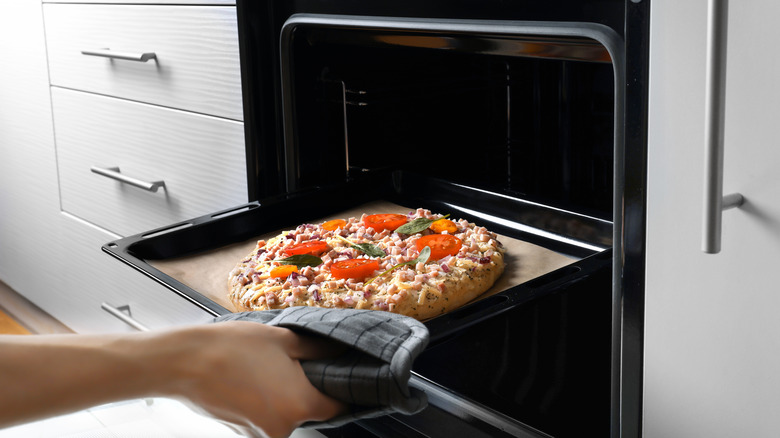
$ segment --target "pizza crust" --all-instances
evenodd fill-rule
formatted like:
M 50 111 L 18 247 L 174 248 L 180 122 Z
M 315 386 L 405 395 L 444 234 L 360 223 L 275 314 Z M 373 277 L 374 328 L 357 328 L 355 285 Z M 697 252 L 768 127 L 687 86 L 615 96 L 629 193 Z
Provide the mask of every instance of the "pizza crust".
M 406 265 L 371 280 L 337 280 L 330 275 L 329 266 L 337 260 L 369 257 L 351 247 L 350 243 L 370 243 L 383 249 L 388 256 L 381 258 L 382 270 L 413 259 L 420 255 L 414 244 L 423 234 L 431 234 L 431 229 L 409 236 L 389 231 L 377 232 L 362 225 L 363 217 L 347 219 L 347 227 L 331 232 L 322 229 L 321 224 L 304 224 L 293 230 L 285 231 L 267 241 L 260 240 L 257 247 L 230 272 L 228 280 L 229 298 L 238 311 L 275 309 L 302 305 L 324 307 L 384 310 L 425 320 L 455 309 L 471 301 L 489 289 L 504 271 L 504 247 L 497 239 L 495 234 L 464 220 L 455 220 L 459 230 L 453 234 L 464 242 L 458 254 L 414 266 Z M 270 278 L 270 270 L 285 256 L 284 249 L 292 244 L 312 239 L 325 240 L 331 249 L 322 255 L 323 265 L 300 268 L 298 273 L 283 279 Z M 442 216 L 423 209 L 419 209 L 408 214 L 410 220 L 421 217 L 435 219 Z

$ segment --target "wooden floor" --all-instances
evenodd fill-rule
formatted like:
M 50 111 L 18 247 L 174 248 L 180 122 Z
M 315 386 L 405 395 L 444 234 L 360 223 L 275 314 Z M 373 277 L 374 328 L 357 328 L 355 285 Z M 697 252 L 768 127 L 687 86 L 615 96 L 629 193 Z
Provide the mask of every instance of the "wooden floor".
M 3 282 L 0 282 L 0 334 L 40 334 L 73 333 L 69 328 L 55 319 L 28 300 L 13 290 Z
M 30 334 L 32 333 L 25 328 L 14 319 L 7 314 L 0 311 L 0 334 Z

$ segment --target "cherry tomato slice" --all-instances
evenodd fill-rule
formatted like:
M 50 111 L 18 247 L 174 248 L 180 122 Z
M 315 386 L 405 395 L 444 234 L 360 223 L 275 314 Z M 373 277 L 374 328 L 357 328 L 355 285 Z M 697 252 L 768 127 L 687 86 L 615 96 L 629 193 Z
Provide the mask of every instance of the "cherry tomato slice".
M 420 251 L 427 246 L 431 248 L 431 252 L 430 259 L 437 260 L 447 256 L 457 254 L 462 246 L 462 241 L 458 238 L 452 235 L 446 234 L 432 234 L 430 235 L 424 236 L 416 241 L 416 247 Z
M 435 221 L 431 224 L 429 228 L 433 231 L 440 234 L 446 231 L 450 234 L 456 233 L 458 229 L 455 223 L 448 219 L 443 218 Z
M 283 252 L 289 255 L 307 254 L 312 255 L 318 256 L 329 249 L 328 244 L 324 241 L 316 240 L 313 240 L 295 244 L 283 249 Z
M 335 219 L 326 222 L 322 224 L 322 228 L 328 231 L 333 231 L 337 229 L 345 227 L 347 223 L 345 220 L 341 219 Z
M 377 232 L 388 230 L 392 231 L 405 224 L 408 220 L 405 215 L 397 214 L 374 214 L 365 217 L 363 221 L 364 226 L 372 228 Z
M 298 269 L 296 265 L 281 265 L 273 268 L 270 272 L 270 276 L 273 278 L 286 278 L 294 272 L 298 272 Z
M 372 259 L 350 259 L 333 263 L 330 268 L 331 273 L 334 278 L 343 279 L 349 278 L 364 279 L 380 269 L 379 261 Z

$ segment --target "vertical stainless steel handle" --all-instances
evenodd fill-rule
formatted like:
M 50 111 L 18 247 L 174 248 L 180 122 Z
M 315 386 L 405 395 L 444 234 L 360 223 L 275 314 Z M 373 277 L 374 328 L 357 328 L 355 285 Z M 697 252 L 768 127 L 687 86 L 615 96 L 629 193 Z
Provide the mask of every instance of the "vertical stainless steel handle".
M 101 304 L 101 308 L 119 319 L 134 328 L 140 331 L 149 331 L 149 328 L 144 325 L 131 317 L 129 313 L 130 313 L 130 309 L 129 305 L 115 307 L 110 304 L 104 302 Z
M 103 168 L 92 165 L 91 170 L 92 172 L 121 182 L 127 184 L 152 192 L 157 192 L 159 187 L 165 187 L 165 182 L 161 180 L 157 181 L 149 182 L 137 179 L 120 173 L 120 169 L 117 167 Z
M 728 0 L 708 0 L 707 54 L 705 104 L 705 157 L 702 249 L 706 253 L 714 254 L 720 252 L 721 246 L 722 210 L 740 206 L 744 200 L 743 195 L 735 193 L 723 197 L 723 172 L 725 109 L 727 56 Z
M 102 57 L 113 59 L 127 60 L 139 62 L 146 62 L 152 59 L 156 59 L 156 53 L 152 52 L 134 53 L 113 51 L 107 48 L 103 49 L 85 50 L 80 51 L 84 55 Z

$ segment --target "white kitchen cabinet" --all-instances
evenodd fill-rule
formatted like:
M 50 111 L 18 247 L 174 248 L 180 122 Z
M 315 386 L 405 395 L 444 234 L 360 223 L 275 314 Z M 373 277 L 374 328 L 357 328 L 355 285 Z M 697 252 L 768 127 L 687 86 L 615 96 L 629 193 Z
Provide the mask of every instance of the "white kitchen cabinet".
M 25 0 L 13 0 L 0 5 L 0 56 L 5 61 L 0 73 L 0 267 L 0 279 L 77 332 L 131 331 L 135 330 L 101 308 L 102 303 L 129 308 L 133 318 L 150 328 L 209 322 L 210 314 L 101 251 L 101 246 L 108 241 L 155 226 L 208 213 L 246 200 L 244 145 L 240 95 L 238 54 L 235 49 L 236 33 L 234 21 L 203 17 L 235 17 L 234 6 L 90 5 L 66 4 L 53 5 Z M 208 31 L 233 44 L 218 56 L 219 66 L 198 67 L 211 62 L 181 63 L 209 89 L 197 99 L 206 105 L 193 107 L 184 95 L 171 92 L 164 87 L 192 86 L 192 81 L 177 82 L 175 75 L 138 81 L 125 69 L 108 69 L 110 88 L 90 89 L 101 81 L 69 82 L 49 74 L 51 50 L 58 51 L 57 32 L 47 33 L 45 10 L 67 8 L 83 11 L 98 7 L 102 18 L 115 13 L 120 19 L 131 7 L 136 19 L 146 13 L 175 23 L 171 8 L 181 8 L 190 23 L 203 19 L 211 23 Z M 139 169 L 142 177 L 170 167 L 170 190 L 143 194 L 91 172 L 89 167 L 123 157 L 134 160 L 116 164 L 122 172 Z M 96 186 L 81 183 L 70 174 L 73 159 L 91 163 L 82 173 L 99 185 L 106 182 L 118 199 L 104 200 L 90 192 Z M 89 14 L 77 13 L 72 23 L 60 20 L 73 14 L 58 15 L 56 26 L 78 26 L 78 33 L 92 27 L 104 27 L 108 20 L 89 26 L 82 22 Z M 204 97 L 216 89 L 222 75 L 229 90 L 221 101 Z M 147 194 L 163 196 L 167 209 L 159 213 L 156 205 L 145 205 Z M 170 25 L 162 32 L 172 41 L 175 26 Z M 169 99 L 160 102 L 146 96 L 168 95 Z M 70 210 L 74 199 L 87 206 Z M 190 175 L 199 181 L 192 185 L 181 175 Z M 117 33 L 128 27 L 117 25 L 112 29 Z M 123 88 L 127 81 L 135 81 L 133 87 Z
M 647 259 L 645 313 L 643 436 L 647 438 L 686 437 L 777 437 L 780 426 L 780 338 L 780 288 L 775 277 L 780 259 L 780 149 L 777 144 L 780 61 L 775 46 L 780 34 L 776 21 L 780 4 L 769 0 L 733 0 L 729 8 L 725 142 L 724 192 L 739 192 L 746 198 L 743 207 L 723 213 L 722 252 L 712 255 L 701 252 L 704 152 L 704 92 L 707 1 L 655 2 L 651 5 Z
M 60 88 L 52 87 L 62 210 L 124 237 L 164 226 L 214 211 L 228 208 L 246 202 L 245 154 L 243 147 L 243 124 L 234 121 Z M 164 185 L 152 191 L 127 184 L 94 172 L 91 169 L 119 169 L 120 175 L 133 177 L 148 183 L 161 181 Z
M 236 14 L 236 7 L 191 6 L 53 4 L 45 4 L 44 8 L 50 81 L 53 86 L 84 91 L 236 120 L 243 120 Z M 139 57 L 136 59 L 122 59 L 127 55 Z

